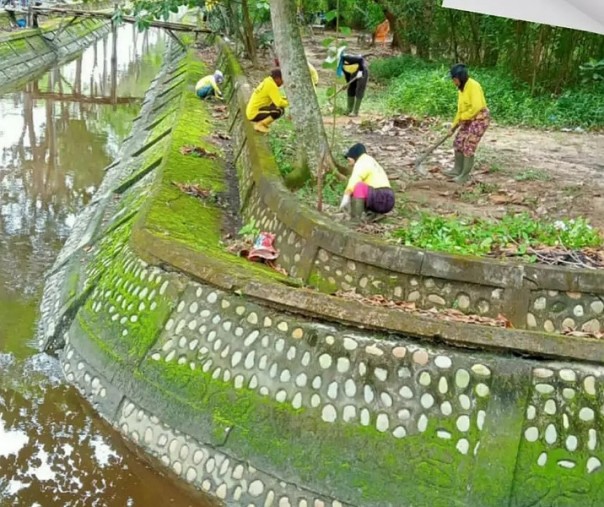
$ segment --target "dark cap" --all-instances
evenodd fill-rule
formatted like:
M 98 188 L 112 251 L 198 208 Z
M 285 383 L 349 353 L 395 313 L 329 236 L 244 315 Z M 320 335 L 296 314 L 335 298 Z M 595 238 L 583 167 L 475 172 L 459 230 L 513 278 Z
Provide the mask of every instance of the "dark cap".
M 366 153 L 366 149 L 364 145 L 361 143 L 357 143 L 348 149 L 348 150 L 345 154 L 345 158 L 351 158 L 355 160 L 355 161 L 362 155 Z

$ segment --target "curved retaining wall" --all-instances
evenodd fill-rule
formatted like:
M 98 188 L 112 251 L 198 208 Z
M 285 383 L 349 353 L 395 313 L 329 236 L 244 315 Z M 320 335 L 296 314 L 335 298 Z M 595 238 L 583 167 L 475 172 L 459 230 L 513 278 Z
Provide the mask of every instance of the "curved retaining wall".
M 412 318 L 347 302 L 291 285 L 293 281 L 225 253 L 218 244 L 229 162 L 228 151 L 207 139 L 211 129 L 225 128 L 191 92 L 192 85 L 207 69 L 175 47 L 146 97 L 132 133 L 90 205 L 83 212 L 49 276 L 42 301 L 41 344 L 51 348 L 64 347 L 61 357 L 65 374 L 117 429 L 181 478 L 230 506 L 403 506 L 600 505 L 604 500 L 603 442 L 604 370 L 596 365 L 532 360 L 427 344 L 406 334 L 363 329 Z M 246 121 L 235 127 L 235 139 L 247 138 L 241 157 L 272 163 L 261 140 Z M 201 202 L 180 192 L 171 182 L 200 184 L 218 197 Z M 182 145 L 199 144 L 215 154 L 215 158 L 197 158 L 181 154 Z M 487 335 L 488 327 L 454 326 L 459 334 Z M 240 180 L 244 206 L 251 187 L 249 173 L 242 171 Z M 236 75 L 229 80 L 238 85 L 236 99 L 243 102 L 248 89 Z M 501 330 L 501 339 L 532 334 Z M 268 176 L 258 180 L 258 192 L 272 182 Z M 430 331 L 446 332 L 448 324 L 437 324 Z M 278 240 L 287 245 L 287 234 Z
M 26 79 L 55 63 L 61 58 L 69 58 L 90 45 L 93 41 L 109 32 L 111 28 L 110 23 L 104 20 L 81 19 L 62 29 L 56 28 L 44 28 L 36 30 L 25 30 L 13 32 L 0 37 L 0 89 L 12 84 L 19 80 Z
M 260 141 L 256 147 L 244 145 L 239 162 L 242 211 L 248 219 L 254 219 L 262 229 L 275 233 L 280 254 L 278 262 L 288 273 L 327 293 L 352 290 L 364 295 L 380 294 L 391 300 L 415 302 L 418 308 L 456 308 L 467 313 L 495 317 L 505 315 L 517 328 L 556 333 L 566 328 L 594 332 L 604 329 L 604 271 L 598 271 L 506 263 L 502 261 L 449 255 L 393 245 L 353 231 L 322 216 L 294 198 L 282 183 L 277 167 L 264 142 Z M 233 95 L 230 105 L 232 111 L 245 111 L 249 90 L 243 79 L 238 92 Z M 240 73 L 237 62 L 224 56 L 225 67 L 234 77 Z M 240 123 L 235 130 L 237 147 L 241 145 L 246 135 Z

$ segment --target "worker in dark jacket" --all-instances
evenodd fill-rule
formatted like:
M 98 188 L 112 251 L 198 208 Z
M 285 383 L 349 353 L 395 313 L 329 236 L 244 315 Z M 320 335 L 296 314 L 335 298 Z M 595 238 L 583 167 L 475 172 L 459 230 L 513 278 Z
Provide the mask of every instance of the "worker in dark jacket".
M 364 95 L 368 80 L 368 66 L 365 58 L 361 55 L 349 55 L 342 52 L 337 69 L 337 73 L 338 77 L 344 76 L 348 84 L 347 93 L 348 102 L 347 103 L 347 114 L 350 116 L 358 116 L 361 103 Z

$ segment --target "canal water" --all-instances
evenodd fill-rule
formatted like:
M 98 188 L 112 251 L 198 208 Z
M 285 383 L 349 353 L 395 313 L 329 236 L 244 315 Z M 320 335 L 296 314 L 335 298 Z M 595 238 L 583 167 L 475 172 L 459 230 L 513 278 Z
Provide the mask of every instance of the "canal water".
M 113 42 L 111 34 L 99 40 L 71 62 L 56 66 L 16 89 L 0 97 L 0 506 L 53 507 L 88 506 L 210 506 L 197 494 L 179 485 L 173 477 L 166 475 L 125 443 L 115 431 L 99 418 L 74 388 L 66 384 L 56 359 L 40 353 L 35 349 L 34 336 L 45 272 L 52 264 L 76 219 L 77 213 L 91 198 L 103 177 L 103 170 L 114 158 L 138 111 L 144 93 L 159 68 L 167 39 L 159 32 L 137 33 L 133 26 L 125 26 L 117 32 L 117 61 L 111 59 Z

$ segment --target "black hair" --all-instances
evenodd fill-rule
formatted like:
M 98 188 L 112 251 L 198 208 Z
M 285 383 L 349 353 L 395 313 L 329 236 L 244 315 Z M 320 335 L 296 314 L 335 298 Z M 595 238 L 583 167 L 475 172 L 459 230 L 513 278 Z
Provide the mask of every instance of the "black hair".
M 450 78 L 457 78 L 460 82 L 458 87 L 460 91 L 464 91 L 463 90 L 467 81 L 468 81 L 469 75 L 467 66 L 463 64 L 456 64 L 451 68 L 450 73 Z
M 354 159 L 355 161 L 362 155 L 366 153 L 366 149 L 364 145 L 361 143 L 356 143 L 346 152 L 345 157 Z
M 277 68 L 273 68 L 275 69 L 272 69 L 270 75 L 274 80 L 279 79 L 283 80 L 282 79 L 282 74 L 281 69 Z

